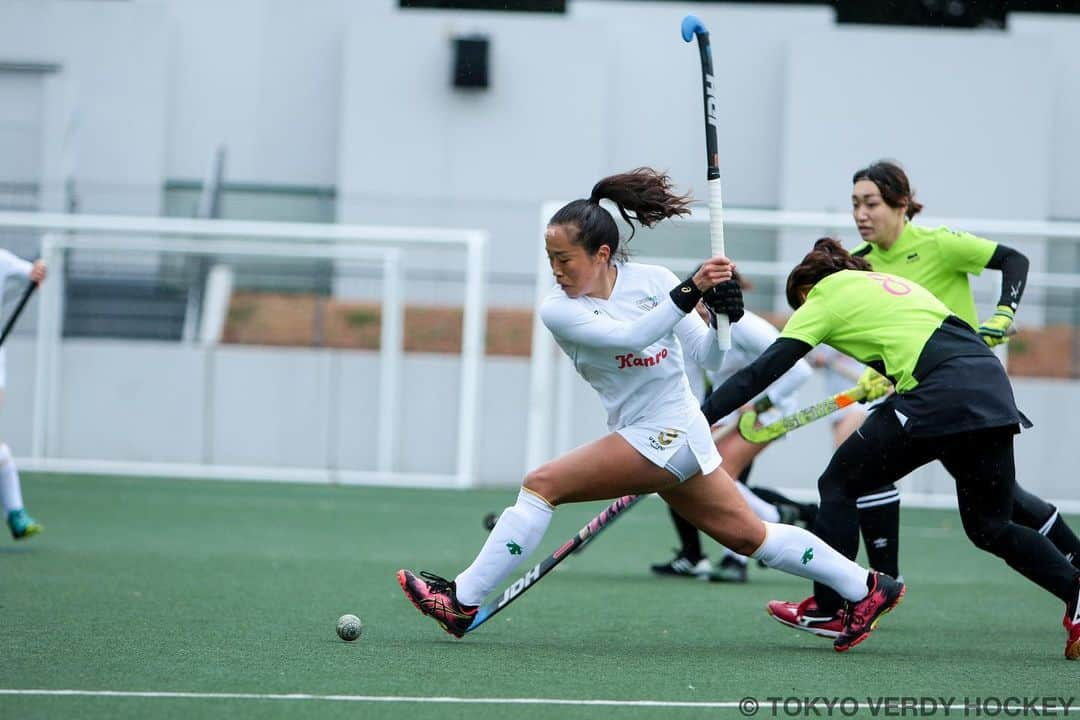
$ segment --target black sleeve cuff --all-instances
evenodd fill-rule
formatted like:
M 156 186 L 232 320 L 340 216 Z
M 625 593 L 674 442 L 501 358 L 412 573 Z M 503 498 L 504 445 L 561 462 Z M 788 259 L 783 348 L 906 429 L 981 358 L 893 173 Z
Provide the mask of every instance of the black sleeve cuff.
M 671 290 L 669 294 L 673 302 L 682 312 L 687 313 L 691 312 L 695 307 L 702 296 L 701 292 L 693 282 L 691 277 L 683 282 Z

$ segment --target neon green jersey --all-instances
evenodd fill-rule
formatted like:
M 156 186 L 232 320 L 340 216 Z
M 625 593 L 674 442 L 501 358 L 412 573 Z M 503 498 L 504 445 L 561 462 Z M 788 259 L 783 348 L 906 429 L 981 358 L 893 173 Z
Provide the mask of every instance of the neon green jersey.
M 795 339 L 813 346 L 825 343 L 865 364 L 884 365 L 886 374 L 895 381 L 897 391 L 903 393 L 918 385 L 913 373 L 921 353 L 929 338 L 952 312 L 929 291 L 915 283 L 900 277 L 883 273 L 844 270 L 823 278 L 811 289 L 804 304 L 789 318 L 780 336 Z
M 946 227 L 928 228 L 907 223 L 897 240 L 888 251 L 869 243 L 860 244 L 852 253 L 869 261 L 874 271 L 888 273 L 914 281 L 930 291 L 954 313 L 974 328 L 979 325 L 968 276 L 981 274 L 997 247 L 996 243 L 968 233 L 953 231 Z

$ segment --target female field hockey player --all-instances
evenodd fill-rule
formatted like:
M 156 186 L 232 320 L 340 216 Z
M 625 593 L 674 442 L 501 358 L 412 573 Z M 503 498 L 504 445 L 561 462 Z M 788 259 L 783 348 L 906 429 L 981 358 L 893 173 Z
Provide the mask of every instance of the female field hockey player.
M 41 532 L 42 526 L 29 515 L 24 506 L 19 475 L 10 449 L 6 442 L 0 441 L 0 502 L 10 531 L 14 539 L 19 540 L 28 538 Z M 9 276 L 16 275 L 27 278 L 32 282 L 39 283 L 44 281 L 47 271 L 45 263 L 39 260 L 33 263 L 23 260 L 5 249 L 0 249 L 0 289 L 4 286 Z M 2 402 L 6 379 L 6 350 L 0 346 L 0 402 Z
M 528 472 L 515 504 L 504 510 L 473 563 L 452 581 L 427 573 L 398 572 L 398 580 L 410 602 L 453 635 L 463 637 L 481 603 L 538 546 L 547 529 L 555 507 L 563 503 L 616 498 L 627 494 L 656 492 L 680 514 L 723 545 L 782 570 L 830 585 L 851 603 L 848 625 L 833 646 L 841 652 L 866 639 L 880 616 L 899 603 L 905 588 L 884 574 L 868 572 L 801 527 L 761 522 L 750 510 L 721 465 L 707 425 L 684 374 L 684 349 L 706 368 L 720 368 L 724 353 L 716 348 L 716 334 L 693 310 L 704 294 L 714 313 L 741 306 L 741 293 L 733 282 L 717 293 L 711 289 L 731 278 L 733 266 L 725 256 L 708 259 L 689 279 L 681 282 L 665 268 L 624 261 L 615 219 L 599 204 L 604 198 L 614 203 L 625 221 L 649 227 L 666 218 L 688 213 L 689 198 L 672 194 L 669 177 L 645 167 L 598 181 L 589 197 L 566 204 L 550 220 L 544 238 L 556 284 L 540 308 L 541 318 L 583 377 L 598 392 L 608 412 L 612 433 Z
M 712 393 L 703 407 L 708 419 L 722 417 L 753 397 L 819 344 L 825 343 L 880 372 L 896 389 L 834 454 L 819 483 L 823 495 L 837 487 L 849 501 L 886 482 L 893 482 L 933 460 L 940 460 L 955 481 L 963 529 L 975 545 L 1004 559 L 1008 565 L 1065 602 L 1066 658 L 1080 660 L 1080 573 L 1042 533 L 1012 521 L 1014 481 L 1013 437 L 1027 421 L 1016 407 L 1011 386 L 1000 362 L 975 331 L 922 286 L 897 276 L 872 271 L 866 259 L 851 256 L 835 239 L 823 238 L 789 275 L 786 290 L 788 302 L 795 310 L 776 341 L 763 355 Z M 859 539 L 850 529 L 817 524 L 823 539 L 846 554 L 854 557 Z M 857 607 L 845 611 L 845 629 L 854 622 L 848 614 L 861 612 Z
M 853 177 L 852 203 L 854 220 L 864 242 L 851 253 L 868 261 L 873 270 L 889 273 L 917 282 L 943 302 L 953 314 L 974 328 L 989 347 L 1004 343 L 1025 288 L 1029 263 L 1026 257 L 1015 249 L 966 233 L 917 225 L 910 221 L 923 207 L 916 201 L 906 172 L 894 162 L 881 161 L 857 171 Z M 899 496 L 893 484 L 875 490 L 858 501 L 858 522 L 865 540 L 869 565 L 875 569 L 898 577 Z M 1080 568 L 1080 541 L 1054 507 L 1016 484 L 1014 490 L 1013 521 L 1042 532 L 1076 567 Z M 799 603 L 774 603 L 774 617 L 790 626 L 828 636 L 842 627 L 841 599 L 826 589 Z M 1001 292 L 994 315 L 980 324 L 968 279 L 971 274 L 979 274 L 987 268 L 1002 272 Z M 855 512 L 837 487 L 822 488 L 822 508 L 815 529 L 827 523 L 855 534 Z
M 753 461 L 769 444 L 749 443 L 737 432 L 722 433 L 715 443 L 722 460 L 722 467 L 729 476 L 736 479 L 736 486 L 757 517 L 768 522 L 810 525 L 816 512 L 816 506 L 795 502 L 775 491 L 763 488 L 750 488 L 747 483 Z M 721 582 L 747 582 L 747 561 L 745 557 L 726 549 L 720 561 L 715 564 L 703 553 L 699 530 L 672 509 L 668 508 L 681 546 L 670 561 L 649 566 L 653 573 L 665 577 L 685 577 Z M 741 318 L 731 314 L 731 346 L 719 371 L 700 370 L 690 357 L 685 362 L 692 391 L 700 401 L 706 396 L 705 380 L 714 388 L 754 359 L 774 341 L 779 332 L 770 322 L 750 311 L 744 311 Z M 755 401 L 788 415 L 798 410 L 797 390 L 814 372 L 807 362 L 799 362 Z M 738 422 L 739 413 L 733 413 L 715 425 L 720 428 Z M 734 278 L 743 290 L 747 290 L 747 284 L 736 271 Z

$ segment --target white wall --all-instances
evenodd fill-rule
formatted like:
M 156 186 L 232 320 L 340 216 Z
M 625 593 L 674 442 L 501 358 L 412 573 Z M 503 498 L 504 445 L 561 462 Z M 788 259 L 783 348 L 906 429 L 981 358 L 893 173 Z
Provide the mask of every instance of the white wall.
M 61 209 L 61 190 L 67 169 L 72 169 L 79 180 L 84 211 L 155 214 L 159 212 L 164 153 L 161 130 L 165 111 L 165 53 L 166 31 L 162 9 L 151 4 L 133 3 L 41 2 L 30 0 L 4 0 L 0 7 L 0 46 L 5 61 L 58 64 L 60 71 L 44 76 L 42 180 L 46 185 L 45 208 Z
M 898 159 L 907 171 L 926 215 L 989 218 L 1051 218 L 1054 139 L 1052 135 L 1056 76 L 1046 71 L 1052 60 L 1051 48 L 1031 35 L 1019 36 L 994 32 L 869 29 L 833 29 L 804 35 L 788 44 L 780 203 L 785 209 L 848 211 L 852 172 L 882 158 Z M 807 252 L 814 234 L 784 233 L 780 258 L 793 264 Z M 994 237 L 1027 253 L 1035 270 L 1046 267 L 1043 242 Z M 985 309 L 997 301 L 1000 274 L 990 272 L 973 283 Z M 1026 322 L 1040 322 L 1041 309 L 1025 309 Z M 850 247 L 861 240 L 852 227 L 843 236 Z
M 42 114 L 43 74 L 38 72 L 8 71 L 0 70 L 0 159 L 0 182 L 41 182 L 41 154 L 43 142 L 41 136 Z
M 1009 35 L 1037 43 L 1045 54 L 1045 63 L 1041 68 L 1051 86 L 1050 164 L 1051 172 L 1048 180 L 1050 214 L 1053 219 L 1080 219 L 1080 193 L 1075 192 L 1080 183 L 1080 107 L 1080 55 L 1076 52 L 1080 41 L 1080 17 L 1053 15 L 1018 14 L 1009 16 Z
M 378 354 L 372 352 L 227 346 L 210 349 L 173 343 L 85 340 L 63 341 L 48 455 L 55 458 L 304 469 L 375 470 L 380 438 Z M 407 354 L 401 371 L 399 439 L 392 467 L 398 472 L 452 474 L 456 470 L 460 367 L 458 357 L 433 354 Z M 525 442 L 523 404 L 528 393 L 528 362 L 519 358 L 486 358 L 477 447 L 478 481 L 485 484 L 520 484 Z M 0 436 L 20 458 L 31 453 L 36 367 L 34 338 L 20 337 L 8 341 L 7 391 L 0 423 Z
M 163 52 L 168 58 L 168 117 L 165 138 L 167 150 L 167 178 L 202 179 L 215 148 L 223 143 L 228 149 L 226 179 L 233 181 L 295 185 L 333 186 L 337 176 L 339 101 L 341 90 L 343 0 L 229 0 L 186 0 L 175 2 L 160 1 L 167 15 L 170 42 Z
M 1050 53 L 1042 44 L 997 33 L 939 32 L 933 35 L 911 31 L 885 30 L 833 30 L 803 36 L 788 46 L 787 101 L 784 121 L 781 204 L 785 209 L 847 211 L 850 207 L 850 177 L 855 170 L 885 156 L 902 161 L 931 214 L 957 217 L 1014 218 L 1044 218 L 1048 216 L 1051 148 L 1051 78 L 1045 73 Z
M 532 273 L 519 262 L 535 229 L 535 209 L 543 199 L 584 195 L 600 175 L 642 163 L 666 167 L 682 186 L 703 190 L 698 55 L 677 33 L 683 14 L 697 12 L 710 26 L 723 107 L 720 139 L 726 198 L 730 206 L 842 208 L 849 169 L 879 156 L 896 156 L 911 167 L 923 197 L 937 213 L 965 212 L 979 179 L 993 178 L 981 204 L 994 217 L 1080 217 L 1080 199 L 1072 192 L 1080 153 L 1080 83 L 1076 83 L 1080 18 L 1012 14 L 1007 33 L 836 27 L 831 9 L 575 0 L 566 16 L 398 9 L 396 0 L 311 0 L 141 0 L 119 3 L 61 0 L 0 0 L 0 43 L 5 61 L 57 62 L 62 70 L 45 80 L 42 160 L 50 207 L 59 207 L 61 182 L 70 166 L 79 181 L 85 211 L 157 213 L 165 178 L 201 178 L 218 143 L 228 146 L 227 179 L 244 182 L 338 187 L 341 221 L 476 226 L 494 231 L 493 271 Z M 450 89 L 451 35 L 484 32 L 492 38 L 492 88 L 485 93 Z M 928 110 L 892 132 L 901 117 L 880 112 L 889 97 Z M 941 126 L 960 126 L 951 142 Z M 868 128 L 890 129 L 870 138 Z
M 345 59 L 338 217 L 345 222 L 445 224 L 488 228 L 493 232 L 492 267 L 496 271 L 529 270 L 536 223 L 536 209 L 543 200 L 585 196 L 602 175 L 647 163 L 670 170 L 681 186 L 705 190 L 700 64 L 696 46 L 683 43 L 678 28 L 686 12 L 698 12 L 714 29 L 713 44 L 721 96 L 733 99 L 722 119 L 721 153 L 728 203 L 740 206 L 776 206 L 778 199 L 779 134 L 783 101 L 783 47 L 792 37 L 828 28 L 833 14 L 827 9 L 716 7 L 671 4 L 574 2 L 568 15 L 551 18 L 525 14 L 427 11 L 354 10 Z M 482 92 L 454 90 L 450 84 L 452 35 L 481 31 L 491 37 L 491 88 Z

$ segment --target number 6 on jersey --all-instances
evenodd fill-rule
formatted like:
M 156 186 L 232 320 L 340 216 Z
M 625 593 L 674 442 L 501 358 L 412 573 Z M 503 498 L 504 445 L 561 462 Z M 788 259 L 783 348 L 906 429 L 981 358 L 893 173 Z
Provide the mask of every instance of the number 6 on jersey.
M 724 255 L 725 251 L 722 212 L 723 207 L 720 176 L 717 131 L 718 108 L 709 34 L 703 22 L 694 15 L 687 15 L 683 20 L 681 26 L 682 37 L 687 43 L 697 36 L 702 71 L 707 161 L 707 173 L 709 197 L 708 204 L 710 215 L 709 231 L 712 255 Z M 724 350 L 731 349 L 730 324 L 726 317 L 720 315 L 717 319 L 717 333 L 719 347 Z

